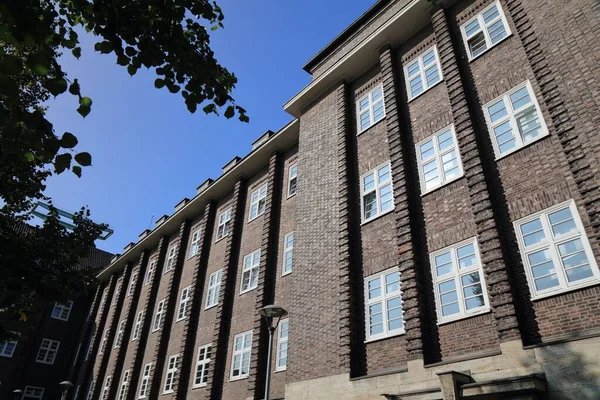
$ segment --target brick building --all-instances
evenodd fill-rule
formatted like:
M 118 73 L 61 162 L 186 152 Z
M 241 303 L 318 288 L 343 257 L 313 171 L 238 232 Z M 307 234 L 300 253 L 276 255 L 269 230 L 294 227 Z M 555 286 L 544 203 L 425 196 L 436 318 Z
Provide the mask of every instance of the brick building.
M 600 216 L 599 169 L 600 139 L 598 49 L 600 45 L 600 4 L 594 0 L 467 0 L 463 1 L 381 0 L 303 66 L 313 80 L 283 106 L 295 119 L 277 132 L 267 132 L 254 142 L 250 154 L 227 162 L 220 177 L 200 184 L 194 197 L 178 202 L 172 215 L 162 217 L 102 273 L 91 311 L 96 320 L 80 339 L 91 355 L 76 362 L 76 399 L 262 399 L 267 333 L 256 310 L 273 302 L 290 311 L 274 342 L 272 395 L 279 399 L 408 399 L 505 398 L 600 399 Z

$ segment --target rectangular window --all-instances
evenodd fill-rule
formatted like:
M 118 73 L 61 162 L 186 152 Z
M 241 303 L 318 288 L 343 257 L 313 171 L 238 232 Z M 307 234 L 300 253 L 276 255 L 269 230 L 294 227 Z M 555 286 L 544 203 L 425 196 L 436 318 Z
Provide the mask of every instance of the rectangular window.
M 191 295 L 191 286 L 185 287 L 187 288 L 182 289 L 178 308 L 177 317 L 176 321 L 180 321 L 186 318 L 188 304 L 189 303 Z
M 99 354 L 103 354 L 106 350 L 107 343 L 108 339 L 107 335 L 107 331 L 105 330 L 103 334 L 102 339 L 100 345 Z
M 17 344 L 17 341 L 15 341 L 11 340 L 11 341 L 0 342 L 0 356 L 3 357 L 12 357 L 16 348 Z
M 499 1 L 495 1 L 476 16 L 471 19 L 461 26 L 461 30 L 463 38 L 470 60 L 474 59 L 488 50 L 509 36 L 511 32 Z
M 105 379 L 103 388 L 101 393 L 100 400 L 108 400 L 108 398 L 110 387 L 112 380 L 112 376 L 107 376 Z
M 170 247 L 168 251 L 167 259 L 165 264 L 164 273 L 166 273 L 172 270 L 175 264 L 176 252 L 177 248 L 178 248 L 177 244 L 175 244 Z
M 127 296 L 129 296 L 133 295 L 135 288 L 139 270 L 137 269 L 133 271 L 131 275 L 128 289 L 127 294 Z
M 434 46 L 426 51 L 415 60 L 407 64 L 405 68 L 406 85 L 408 92 L 408 97 L 409 101 L 417 97 L 438 83 L 442 81 L 442 75 L 436 46 Z
M 297 164 L 295 163 L 290 165 L 288 175 L 288 190 L 287 197 L 290 197 L 296 194 L 297 190 Z
M 149 363 L 144 366 L 144 367 L 141 379 L 139 392 L 138 397 L 138 399 L 145 398 L 146 398 L 148 386 L 150 378 L 151 371 L 152 365 L 153 364 Z
M 88 361 L 92 350 L 92 346 L 95 335 L 92 335 L 89 341 L 88 346 L 86 353 L 86 355 L 84 361 Z
M 385 111 L 383 89 L 382 85 L 379 85 L 370 91 L 365 95 L 356 101 L 356 112 L 358 124 L 358 133 L 361 133 L 385 117 Z
M 484 108 L 486 120 L 497 158 L 504 156 L 548 135 L 548 130 L 529 81 L 526 81 L 508 92 L 486 104 Z
M 165 312 L 165 298 L 158 303 L 152 330 L 153 332 L 158 330 L 161 329 L 162 325 L 163 316 Z
M 287 366 L 288 340 L 289 323 L 289 319 L 285 319 L 280 322 L 278 329 L 277 344 L 277 352 L 276 371 L 281 371 L 286 370 Z
M 400 275 L 396 267 L 366 278 L 365 279 L 365 311 L 367 340 L 375 340 L 392 336 L 404 333 Z
M 64 321 L 68 321 L 70 313 L 72 308 L 73 302 L 69 300 L 68 304 L 63 304 L 55 303 L 51 316 L 51 318 Z
M 141 331 L 143 320 L 144 315 L 144 311 L 140 311 L 137 315 L 134 326 L 131 341 L 137 340 L 139 337 Z
M 249 221 L 251 221 L 264 213 L 266 204 L 267 183 L 265 183 L 251 193 L 251 201 L 249 217 Z
M 435 294 L 438 323 L 442 323 L 455 320 L 488 311 L 489 307 L 486 289 L 478 245 L 476 238 L 472 238 L 434 252 L 430 254 L 430 258 Z
M 43 338 L 41 345 L 36 358 L 36 362 L 46 364 L 50 364 L 50 365 L 54 364 L 55 359 L 59 348 L 60 342 L 54 340 Z
M 209 344 L 199 347 L 195 374 L 193 388 L 205 386 L 207 385 L 211 353 L 212 348 L 210 343 Z
M 198 254 L 200 242 L 201 233 L 201 229 L 197 229 L 193 234 L 190 246 L 189 258 L 193 257 Z
M 174 386 L 175 376 L 178 370 L 177 365 L 178 359 L 178 355 L 174 355 L 168 358 L 167 368 L 165 382 L 163 392 L 163 394 L 168 393 L 172 393 Z
M 111 305 L 113 305 L 114 306 L 118 298 L 121 288 L 123 282 L 120 278 L 117 282 L 114 293 L 113 294 Z
M 144 285 L 148 285 L 151 281 L 154 275 L 155 269 L 156 269 L 157 259 L 154 259 L 149 263 L 145 278 Z
M 43 397 L 44 392 L 44 388 L 31 386 L 26 386 L 23 395 L 22 399 L 24 400 L 31 399 L 42 399 Z
M 79 400 L 79 396 L 81 389 L 81 385 L 77 385 L 75 391 L 74 395 L 73 400 Z
M 127 393 L 129 385 L 129 378 L 130 372 L 131 371 L 127 370 L 123 373 L 121 384 L 118 395 L 118 400 L 125 400 Z
M 597 282 L 600 278 L 600 274 L 586 234 L 574 201 L 570 201 L 552 207 L 522 219 L 514 223 L 522 259 L 524 264 L 529 285 L 533 299 L 571 290 Z
M 232 209 L 231 207 L 219 214 L 219 221 L 218 225 L 216 241 L 228 236 L 230 230 L 232 214 Z
M 115 340 L 114 348 L 119 348 L 122 342 L 123 337 L 125 328 L 126 320 L 123 320 L 119 322 L 119 323 L 116 335 Z
M 392 211 L 394 206 L 391 171 L 389 161 L 372 170 L 365 174 L 361 178 L 362 218 L 363 223 L 367 222 L 385 213 Z
M 291 273 L 293 269 L 293 258 L 294 236 L 294 232 L 290 232 L 284 236 L 284 242 L 283 265 L 283 275 Z
M 243 262 L 243 267 L 241 279 L 241 290 L 240 294 L 247 292 L 256 288 L 258 284 L 259 267 L 260 263 L 261 250 L 259 249 L 245 256 Z
M 77 348 L 74 359 L 72 365 L 73 366 L 75 366 L 77 362 L 81 349 L 82 344 L 83 343 L 79 342 Z
M 91 400 L 92 395 L 93 393 L 94 385 L 95 381 L 93 379 L 88 386 L 88 391 L 86 396 L 86 400 Z
M 421 185 L 421 192 L 426 193 L 436 188 L 444 185 L 462 176 L 463 174 L 461 161 L 456 139 L 453 125 L 447 127 L 421 142 L 416 145 L 420 179 Z
M 231 374 L 230 378 L 231 380 L 247 378 L 249 375 L 250 358 L 251 354 L 252 331 L 248 331 L 237 335 L 234 337 L 233 348 L 232 361 Z
M 206 304 L 205 308 L 207 309 L 214 306 L 218 304 L 219 299 L 221 282 L 222 274 L 222 270 L 220 269 L 210 275 L 209 280 L 209 286 L 206 300 Z

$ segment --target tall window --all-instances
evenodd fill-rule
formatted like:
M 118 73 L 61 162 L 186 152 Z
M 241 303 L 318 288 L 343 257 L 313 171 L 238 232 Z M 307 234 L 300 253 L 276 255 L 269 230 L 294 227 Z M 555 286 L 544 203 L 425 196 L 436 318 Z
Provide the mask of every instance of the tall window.
M 0 342 L 0 357 L 12 357 L 16 348 L 17 344 L 17 341 L 15 341 L 11 340 L 11 341 Z
M 77 346 L 77 348 L 74 359 L 72 365 L 73 366 L 75 366 L 78 360 L 79 355 L 81 350 L 82 342 L 79 342 Z
M 118 400 L 125 400 L 129 386 L 130 370 L 126 370 L 123 374 L 121 384 L 118 395 Z
M 472 60 L 485 52 L 497 44 L 510 35 L 510 30 L 502 9 L 498 1 L 495 1 L 476 16 L 471 19 L 461 26 L 461 30 L 464 42 L 469 56 L 469 60 Z
M 278 329 L 277 346 L 277 353 L 276 370 L 279 371 L 285 370 L 287 367 L 288 340 L 289 323 L 289 319 L 285 319 L 280 322 Z
M 391 174 L 389 161 L 375 169 L 365 174 L 361 177 L 362 218 L 363 222 L 367 222 L 385 213 L 393 210 L 394 205 Z
M 449 126 L 440 131 L 416 145 L 421 186 L 421 192 L 425 193 L 452 181 L 463 175 L 462 167 L 453 126 Z
M 288 175 L 288 187 L 287 196 L 290 197 L 296 194 L 297 190 L 297 163 L 294 163 L 290 165 Z
M 256 288 L 258 284 L 258 280 L 259 268 L 260 262 L 261 250 L 259 249 L 245 256 L 243 262 L 243 267 L 241 281 L 241 294 L 247 292 Z
M 125 328 L 126 320 L 123 320 L 119 322 L 119 323 L 116 335 L 115 340 L 114 348 L 118 348 L 121 345 L 124 333 Z
M 92 346 L 95 336 L 96 335 L 92 335 L 90 338 L 88 345 L 87 352 L 86 350 L 86 355 L 84 361 L 88 361 L 92 350 Z
M 356 105 L 357 110 L 358 130 L 359 134 L 385 117 L 385 111 L 383 91 L 382 85 L 378 85 L 378 86 L 369 91 L 366 95 L 357 100 Z
M 81 385 L 77 385 L 75 391 L 73 398 L 73 400 L 79 400 L 79 397 L 81 389 Z
M 267 183 L 265 183 L 251 193 L 251 201 L 249 217 L 249 221 L 251 221 L 264 213 L 266 204 Z
M 55 359 L 59 348 L 60 342 L 54 340 L 43 338 L 41 345 L 36 358 L 36 362 L 46 364 L 50 364 L 50 365 L 54 364 Z
M 150 378 L 152 363 L 148 363 L 144 366 L 141 379 L 139 392 L 138 397 L 138 399 L 145 398 L 146 398 L 148 386 Z
M 41 399 L 43 398 L 44 390 L 44 388 L 31 386 L 26 386 L 24 391 L 23 394 L 22 400 Z
M 175 264 L 176 252 L 177 248 L 178 248 L 177 244 L 170 246 L 169 248 L 166 262 L 165 264 L 164 273 L 166 273 L 172 270 Z
M 162 326 L 163 314 L 164 316 L 165 310 L 165 298 L 158 303 L 152 330 L 153 332 L 159 330 Z
M 108 400 L 108 398 L 110 387 L 112 380 L 112 376 L 107 376 L 105 379 L 103 387 L 100 398 L 100 400 Z
M 123 280 L 121 279 L 120 278 L 117 282 L 114 293 L 112 297 L 112 300 L 111 305 L 115 305 L 120 293 L 120 291 L 122 287 Z
M 55 303 L 51 316 L 51 318 L 60 320 L 64 321 L 68 321 L 70 313 L 72 308 L 73 303 L 74 302 L 70 301 L 66 304 L 63 304 Z
M 201 233 L 201 229 L 197 229 L 193 234 L 190 246 L 190 250 L 189 255 L 190 258 L 198 254 L 200 241 Z
M 210 275 L 209 280 L 209 284 L 205 308 L 209 308 L 214 306 L 218 304 L 220 292 L 220 288 L 222 275 L 222 270 L 220 269 Z
M 293 258 L 294 236 L 294 232 L 290 232 L 284 236 L 284 242 L 283 265 L 283 275 L 285 275 L 292 272 L 293 268 Z
M 511 153 L 530 143 L 548 135 L 548 131 L 536 99 L 529 81 L 526 81 L 508 92 L 488 103 L 484 107 L 486 119 L 497 158 Z
M 415 60 L 409 63 L 405 68 L 406 85 L 408 90 L 409 101 L 417 97 L 441 81 L 442 77 L 436 45 L 426 51 Z
M 445 248 L 430 254 L 431 265 L 438 318 L 438 322 L 443 323 L 488 311 L 489 307 L 478 245 L 476 238 L 472 238 Z
M 88 388 L 87 394 L 86 396 L 86 400 L 91 400 L 91 399 L 93 392 L 95 382 L 96 381 L 92 380 L 89 385 Z
M 404 333 L 402 302 L 400 283 L 400 274 L 396 267 L 369 277 L 365 278 L 365 290 L 366 322 L 367 340 L 374 340 L 392 336 Z
M 177 321 L 181 321 L 182 320 L 186 317 L 187 309 L 188 304 L 190 300 L 191 286 L 182 289 L 181 293 L 180 300 L 178 307 L 177 317 Z
M 232 212 L 232 208 L 230 207 L 219 215 L 219 219 L 216 239 L 217 241 L 225 237 L 229 234 L 231 224 Z
M 136 269 L 134 270 L 133 270 L 131 275 L 128 289 L 127 294 L 127 296 L 129 296 L 133 295 L 133 291 L 134 292 L 137 279 L 139 271 L 140 270 Z
M 166 375 L 163 393 L 171 393 L 173 392 L 175 377 L 178 370 L 177 365 L 178 359 L 178 355 L 174 355 L 168 358 Z
M 248 331 L 234 336 L 231 373 L 230 379 L 233 380 L 238 379 L 247 378 L 249 374 L 249 370 L 251 351 L 252 335 L 252 331 Z
M 143 320 L 144 315 L 144 311 L 143 310 L 139 312 L 138 313 L 135 322 L 133 330 L 132 337 L 131 341 L 139 339 L 139 335 L 141 331 Z
M 521 255 L 525 269 L 533 299 L 568 291 L 595 283 L 600 279 L 600 273 L 574 202 L 570 200 L 527 217 L 515 222 L 515 229 L 518 238 Z
M 105 330 L 102 337 L 100 345 L 99 354 L 103 354 L 106 350 L 106 348 L 108 340 L 108 332 Z
M 199 387 L 206 386 L 207 384 L 209 368 L 211 357 L 211 349 L 212 351 L 211 343 L 203 346 L 199 347 L 198 352 L 198 356 L 195 373 L 193 386 L 194 388 Z
M 154 275 L 157 263 L 157 259 L 154 259 L 149 263 L 145 278 L 144 284 L 147 285 L 150 283 Z

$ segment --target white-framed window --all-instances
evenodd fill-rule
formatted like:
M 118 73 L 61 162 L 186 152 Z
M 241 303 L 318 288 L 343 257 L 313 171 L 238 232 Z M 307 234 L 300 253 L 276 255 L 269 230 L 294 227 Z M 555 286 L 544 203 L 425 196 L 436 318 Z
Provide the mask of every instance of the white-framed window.
M 365 278 L 365 296 L 366 340 L 370 341 L 398 335 L 404 333 L 404 329 L 400 274 L 397 268 L 393 268 Z
M 218 304 L 219 299 L 221 282 L 222 276 L 222 269 L 210 274 L 209 281 L 209 285 L 206 299 L 206 303 L 205 308 L 207 309 L 212 307 Z
M 77 348 L 75 356 L 73 361 L 72 366 L 75 366 L 76 364 L 81 350 L 82 342 L 79 342 Z
M 191 295 L 191 286 L 189 286 L 182 289 L 180 297 L 180 301 L 178 306 L 177 317 L 176 321 L 180 321 L 186 318 L 187 308 Z
M 93 396 L 93 391 L 95 382 L 96 381 L 92 380 L 89 385 L 88 388 L 87 394 L 86 396 L 86 400 L 91 400 L 92 394 Z
M 205 386 L 207 385 L 209 368 L 211 357 L 212 344 L 208 344 L 199 347 L 193 386 L 195 388 Z
M 495 1 L 475 16 L 461 26 L 461 31 L 464 43 L 470 60 L 473 60 L 508 37 L 511 33 L 509 26 L 499 1 Z
M 170 356 L 168 360 L 166 373 L 165 382 L 163 390 L 163 394 L 168 393 L 172 393 L 174 390 L 174 386 L 175 376 L 178 370 L 177 365 L 179 355 Z
M 129 288 L 128 286 L 127 296 L 129 296 L 133 295 L 135 288 L 138 275 L 139 272 L 138 269 L 134 269 L 136 270 L 133 270 L 131 275 L 130 277 Z
M 23 393 L 22 400 L 41 399 L 43 398 L 43 396 L 45 389 L 40 387 L 30 386 L 26 386 L 24 391 Z
M 409 101 L 417 97 L 443 80 L 437 49 L 438 47 L 434 46 L 420 55 L 417 59 L 407 64 L 404 69 Z
M 193 232 L 191 241 L 189 254 L 189 258 L 196 256 L 198 254 L 200 242 L 201 234 L 201 229 L 199 228 Z
M 132 335 L 131 341 L 137 340 L 139 337 L 141 331 L 143 320 L 144 315 L 144 311 L 142 310 L 137 314 L 133 330 Z
M 251 202 L 249 216 L 249 221 L 253 220 L 264 213 L 266 204 L 267 184 L 268 183 L 264 183 L 258 188 L 253 191 L 251 195 Z
M 230 207 L 224 211 L 220 213 L 219 217 L 217 233 L 216 238 L 216 242 L 223 238 L 229 235 L 230 227 L 231 229 L 232 208 Z
M 79 400 L 79 397 L 81 389 L 81 385 L 77 385 L 75 391 L 74 395 L 73 400 Z
M 444 185 L 463 176 L 462 164 L 453 125 L 451 125 L 418 143 L 416 146 L 421 186 L 421 192 L 424 194 L 436 188 Z
M 162 328 L 162 322 L 165 311 L 165 299 L 162 299 L 157 305 L 157 307 L 154 321 L 153 325 L 152 332 L 157 331 Z
M 105 379 L 100 398 L 100 400 L 108 400 L 108 398 L 110 387 L 112 380 L 112 375 L 110 375 L 105 378 Z
M 548 130 L 532 88 L 530 82 L 526 81 L 507 92 L 501 96 L 484 105 L 485 117 L 491 137 L 496 157 L 500 158 L 548 135 Z
M 73 304 L 73 302 L 69 300 L 68 304 L 63 304 L 55 303 L 51 316 L 51 318 L 64 321 L 68 321 Z
M 122 342 L 123 337 L 125 328 L 126 321 L 125 319 L 119 322 L 117 331 L 115 339 L 114 348 L 119 348 Z
M 36 359 L 37 364 L 38 363 L 53 365 L 55 360 L 59 347 L 60 343 L 61 342 L 45 338 L 44 338 L 39 349 Z
M 283 264 L 283 274 L 281 275 L 286 275 L 292 272 L 293 268 L 293 259 L 294 237 L 294 232 L 288 232 L 284 237 L 284 241 Z
M 120 278 L 117 282 L 114 293 L 112 298 L 111 305 L 113 305 L 113 307 L 116 303 L 122 287 L 123 280 L 121 279 Z
M 167 273 L 172 270 L 175 265 L 176 253 L 178 246 L 179 245 L 175 244 L 171 246 L 170 246 L 168 250 L 166 263 L 165 264 L 164 273 Z
M 574 201 L 569 200 L 514 222 L 515 230 L 531 293 L 533 300 L 558 293 L 565 292 L 596 283 L 600 278 L 599 270 Z
M 152 368 L 152 363 L 148 363 L 144 366 L 140 383 L 140 387 L 138 395 L 138 399 L 146 398 L 150 376 Z
M 156 258 L 152 260 L 149 263 L 144 282 L 144 286 L 150 284 L 155 272 L 157 263 L 157 259 Z
M 13 356 L 15 350 L 17 345 L 17 341 L 11 340 L 10 341 L 0 342 L 0 357 L 7 357 L 9 358 Z
M 251 353 L 252 331 L 248 331 L 234 336 L 230 381 L 231 380 L 242 379 L 249 377 L 249 370 Z
M 489 311 L 489 305 L 478 245 L 476 238 L 470 238 L 437 251 L 430 253 L 430 260 L 434 286 L 438 323 L 448 322 Z
M 394 206 L 393 191 L 390 163 L 389 161 L 361 176 L 360 185 L 361 194 L 362 222 L 365 223 L 382 215 L 393 210 Z
M 297 163 L 294 163 L 290 165 L 288 173 L 288 185 L 287 196 L 288 198 L 294 196 L 297 192 L 297 182 L 298 176 Z
M 289 323 L 289 319 L 285 319 L 280 321 L 280 323 L 278 327 L 277 346 L 276 367 L 276 371 L 282 371 L 287 369 L 288 340 Z
M 125 370 L 123 373 L 121 384 L 119 390 L 118 396 L 118 400 L 125 400 L 129 386 L 130 370 Z
M 258 284 L 259 268 L 260 264 L 261 250 L 259 249 L 245 256 L 243 260 L 243 265 L 241 279 L 241 289 L 240 294 L 247 292 L 256 288 Z
M 381 84 L 378 85 L 356 101 L 356 110 L 358 135 L 385 117 L 385 109 L 383 88 Z
M 99 354 L 103 354 L 106 350 L 106 348 L 108 340 L 108 332 L 105 330 L 103 333 L 103 334 L 100 345 Z
M 92 346 L 95 336 L 96 335 L 92 335 L 90 338 L 88 345 L 87 352 L 86 350 L 86 355 L 84 361 L 88 361 L 92 350 Z

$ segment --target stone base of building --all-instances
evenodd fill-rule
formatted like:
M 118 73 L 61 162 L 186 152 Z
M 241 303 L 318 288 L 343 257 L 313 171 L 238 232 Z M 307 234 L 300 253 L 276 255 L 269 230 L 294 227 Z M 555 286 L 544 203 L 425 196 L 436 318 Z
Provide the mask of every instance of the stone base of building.
M 407 399 L 413 400 L 496 399 L 532 400 L 536 399 L 585 400 L 600 399 L 600 336 L 575 341 L 524 348 L 520 340 L 501 344 L 499 352 L 464 361 L 448 362 L 425 366 L 421 360 L 409 361 L 406 370 L 351 379 L 346 374 L 286 384 L 285 400 L 331 400 L 336 399 L 363 400 L 388 399 L 392 400 Z

